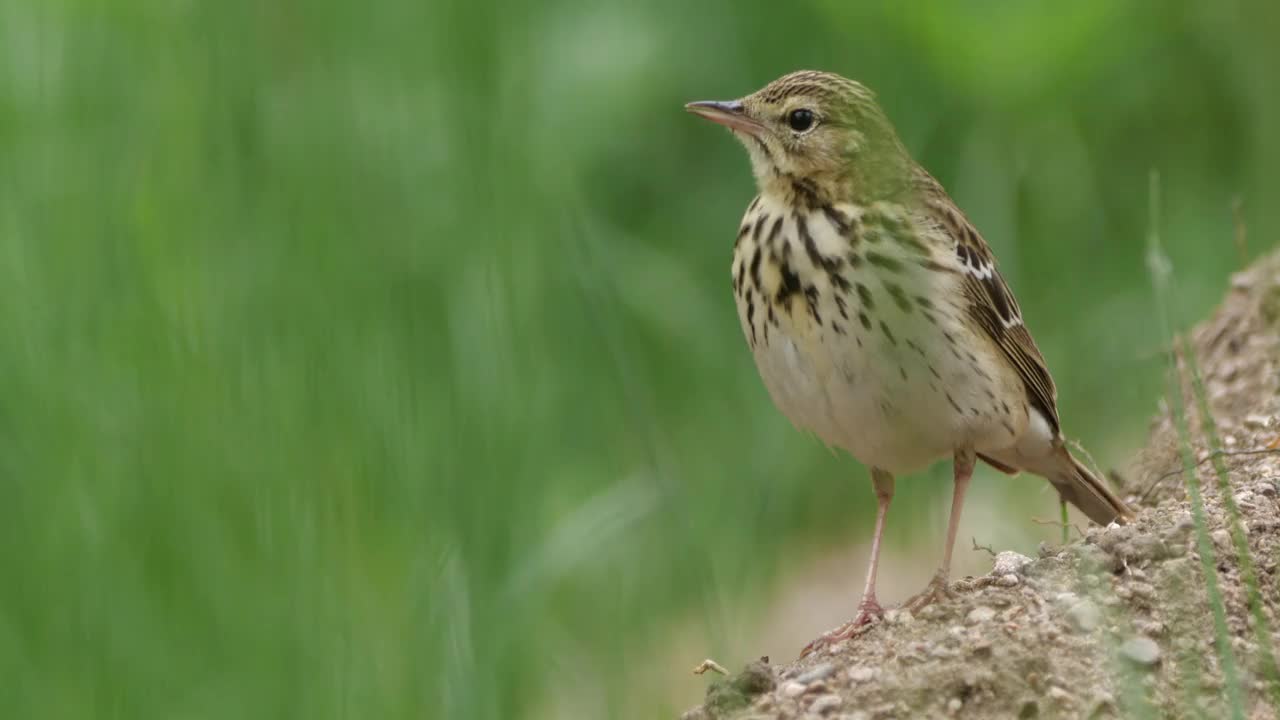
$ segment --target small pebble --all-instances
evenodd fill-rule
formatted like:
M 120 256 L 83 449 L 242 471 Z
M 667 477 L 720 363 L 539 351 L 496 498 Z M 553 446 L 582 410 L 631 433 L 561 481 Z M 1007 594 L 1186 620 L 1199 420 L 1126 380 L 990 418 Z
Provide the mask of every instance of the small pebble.
M 996 582 L 996 584 L 1002 587 L 1012 587 L 1017 586 L 1020 582 L 1018 575 L 1010 573 L 999 576 Z
M 895 608 L 887 611 L 885 615 L 885 619 L 888 624 L 901 625 L 906 625 L 910 623 L 915 619 L 910 610 Z
M 1173 525 L 1173 529 L 1183 533 L 1190 532 L 1195 526 L 1194 520 L 1190 512 L 1184 512 L 1178 515 L 1177 519 Z
M 1160 650 L 1158 644 L 1150 638 L 1140 636 L 1129 639 L 1119 648 L 1123 656 L 1138 665 L 1149 666 L 1156 664 L 1160 658 Z
M 805 685 L 793 680 L 783 684 L 781 688 L 781 693 L 787 697 L 797 697 L 803 694 L 807 689 Z
M 842 699 L 839 695 L 833 694 L 827 694 L 816 697 L 809 707 L 809 712 L 820 715 L 824 715 L 840 708 L 843 703 Z
M 1231 540 L 1230 535 L 1225 529 L 1218 529 L 1220 530 L 1213 531 L 1210 536 L 1214 544 L 1219 550 L 1226 550 L 1230 545 Z
M 1097 536 L 1097 545 L 1105 550 L 1109 552 L 1113 552 L 1116 546 L 1128 540 L 1133 535 L 1133 530 L 1131 526 L 1123 526 L 1113 523 Z
M 1133 596 L 1146 599 L 1151 599 L 1156 597 L 1156 591 L 1152 584 L 1145 582 L 1138 581 L 1130 584 L 1129 586 Z
M 1249 414 L 1244 419 L 1244 425 L 1248 428 L 1259 429 L 1267 427 L 1271 420 L 1270 416 L 1258 414 Z
M 926 649 L 928 656 L 937 659 L 946 659 L 956 657 L 959 653 L 942 645 L 934 644 L 930 644 Z
M 932 620 L 940 618 L 945 613 L 940 605 L 934 604 L 932 605 L 928 605 L 920 610 L 920 617 L 926 620 Z
M 1057 686 L 1050 686 L 1047 692 L 1047 696 L 1051 699 L 1067 704 L 1071 703 L 1073 699 L 1072 695 L 1064 689 Z
M 953 697 L 948 701 L 947 708 L 948 712 L 952 714 L 958 713 L 964 703 L 958 698 Z
M 999 576 L 1011 574 L 1017 574 L 1023 571 L 1026 566 L 1032 563 L 1032 559 L 1019 553 L 1011 551 L 1003 551 L 997 554 L 993 566 L 992 574 Z
M 1101 614 L 1096 604 L 1086 598 L 1075 603 L 1067 611 L 1067 618 L 1074 629 L 1083 632 L 1091 632 L 1097 629 L 1101 621 Z
M 809 684 L 827 678 L 834 672 L 835 668 L 832 663 L 821 663 L 804 672 L 795 678 L 796 683 Z
M 1083 572 L 1090 573 L 1100 573 L 1113 571 L 1119 568 L 1122 562 L 1120 548 L 1116 545 L 1109 545 L 1110 550 L 1116 551 L 1114 554 L 1100 545 L 1085 545 L 1077 548 L 1077 552 L 1080 559 L 1080 567 Z
M 1164 635 L 1167 629 L 1162 621 L 1151 619 L 1153 620 L 1141 620 L 1135 622 L 1135 628 L 1144 634 L 1157 636 Z
M 966 618 L 967 623 L 972 624 L 976 624 L 988 622 L 995 617 L 995 610 L 989 607 L 983 606 L 979 606 L 972 609 L 968 614 Z
M 1154 535 L 1140 535 L 1132 539 L 1124 548 L 1128 556 L 1140 560 L 1160 560 L 1169 557 L 1169 551 L 1164 541 Z
M 1089 717 L 1102 717 L 1115 714 L 1116 705 L 1114 695 L 1104 690 L 1096 693 L 1091 701 L 1092 709 L 1090 710 Z
M 847 675 L 850 680 L 854 682 L 866 682 L 875 678 L 878 673 L 876 668 L 865 666 L 852 666 L 847 671 Z

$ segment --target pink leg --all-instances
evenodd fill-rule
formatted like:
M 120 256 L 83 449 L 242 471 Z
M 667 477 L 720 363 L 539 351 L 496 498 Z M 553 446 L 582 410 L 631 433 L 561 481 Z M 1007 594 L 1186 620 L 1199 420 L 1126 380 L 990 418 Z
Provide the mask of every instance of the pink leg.
M 877 601 L 875 587 L 881 543 L 887 511 L 894 492 L 894 479 L 889 473 L 873 468 L 871 472 L 878 503 L 877 513 L 870 558 L 864 589 L 857 616 L 852 620 L 810 642 L 801 652 L 801 658 L 817 650 L 853 636 L 861 628 L 868 625 L 883 615 L 883 609 Z
M 882 614 L 882 610 L 877 601 L 875 588 L 878 566 L 878 562 L 887 511 L 894 492 L 894 479 L 889 473 L 873 468 L 872 477 L 878 502 L 878 507 L 870 558 L 860 609 L 864 613 L 869 607 L 878 614 Z
M 954 544 L 958 530 L 962 509 L 965 494 L 969 485 L 976 461 L 975 454 L 972 449 L 956 450 L 954 461 L 954 481 L 953 496 L 950 514 L 948 530 L 942 565 L 939 572 L 944 581 L 948 578 L 951 564 Z
M 914 610 L 924 607 L 946 595 L 954 545 L 962 512 L 964 497 L 970 482 L 976 460 L 975 452 L 971 449 L 960 449 L 955 452 L 954 461 L 954 487 L 946 542 L 941 566 L 924 591 L 904 603 L 904 607 Z

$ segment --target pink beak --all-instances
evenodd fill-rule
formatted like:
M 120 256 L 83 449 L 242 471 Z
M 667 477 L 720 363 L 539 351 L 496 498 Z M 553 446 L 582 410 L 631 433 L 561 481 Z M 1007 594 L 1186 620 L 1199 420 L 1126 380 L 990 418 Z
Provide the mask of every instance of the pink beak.
M 744 132 L 758 137 L 765 129 L 761 124 L 746 115 L 742 103 L 736 101 L 703 101 L 691 102 L 685 105 L 686 110 L 713 122 L 726 126 L 732 130 Z

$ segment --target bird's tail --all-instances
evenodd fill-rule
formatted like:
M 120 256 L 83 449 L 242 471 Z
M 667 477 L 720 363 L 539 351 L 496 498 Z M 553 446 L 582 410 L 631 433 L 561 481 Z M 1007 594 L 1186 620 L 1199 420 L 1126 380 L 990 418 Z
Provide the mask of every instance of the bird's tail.
M 1046 475 L 1064 500 L 1081 510 L 1094 522 L 1104 526 L 1114 521 L 1124 524 L 1133 519 L 1134 513 L 1124 502 L 1109 489 L 1103 481 L 1077 459 L 1064 447 L 1058 447 L 1059 456 L 1054 464 L 1054 470 Z

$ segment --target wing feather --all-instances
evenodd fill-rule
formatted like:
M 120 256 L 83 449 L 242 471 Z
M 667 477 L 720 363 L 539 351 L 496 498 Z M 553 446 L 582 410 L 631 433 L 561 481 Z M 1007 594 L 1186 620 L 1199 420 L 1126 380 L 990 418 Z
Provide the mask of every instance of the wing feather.
M 1023 321 L 1017 302 L 1000 272 L 990 249 L 968 220 L 949 198 L 939 184 L 930 177 L 924 188 L 926 207 L 953 239 L 964 293 L 968 301 L 966 308 L 975 322 L 988 334 L 1017 371 L 1024 383 L 1030 403 L 1042 413 L 1056 435 L 1060 429 L 1056 403 L 1056 389 L 1043 357 Z

